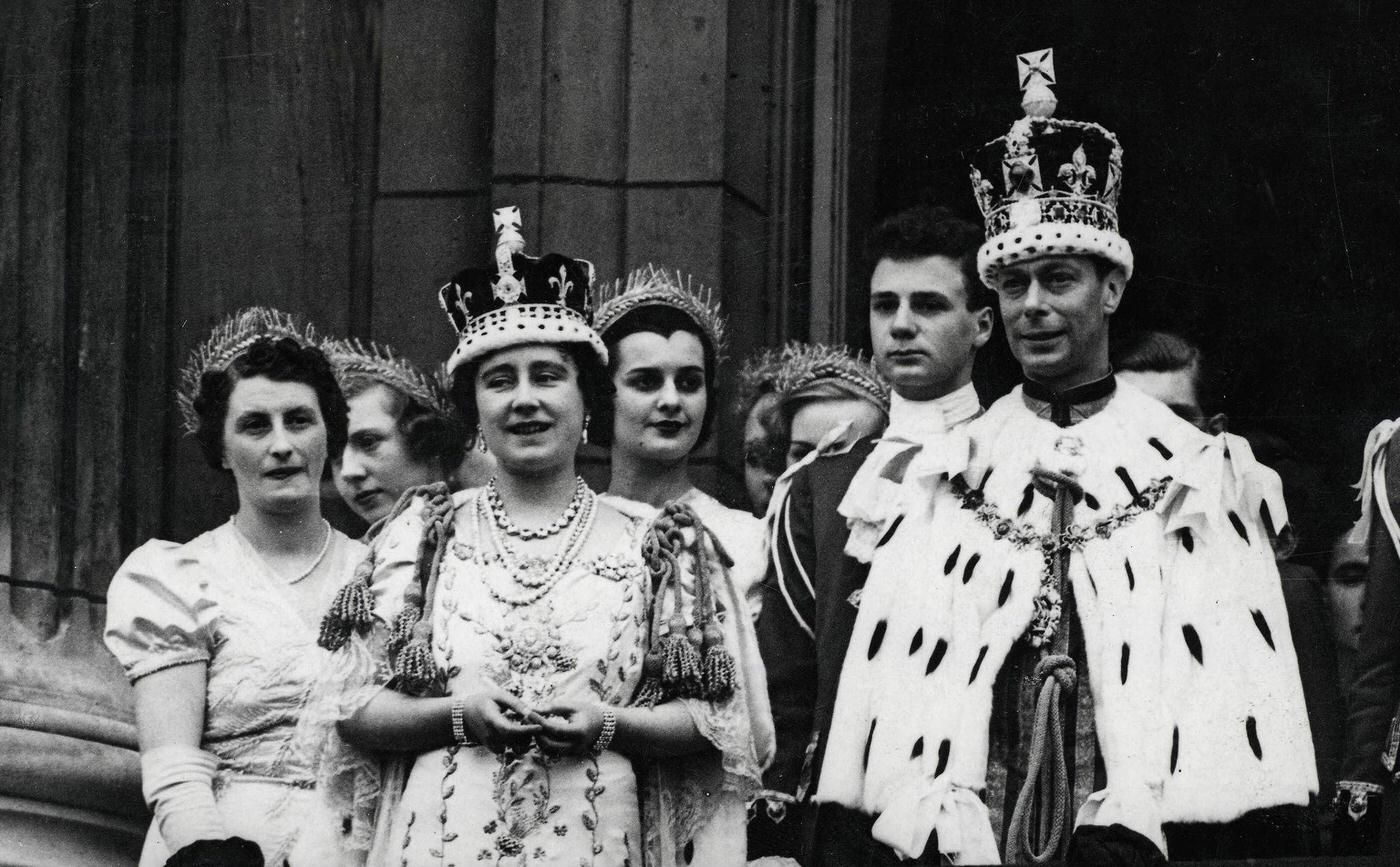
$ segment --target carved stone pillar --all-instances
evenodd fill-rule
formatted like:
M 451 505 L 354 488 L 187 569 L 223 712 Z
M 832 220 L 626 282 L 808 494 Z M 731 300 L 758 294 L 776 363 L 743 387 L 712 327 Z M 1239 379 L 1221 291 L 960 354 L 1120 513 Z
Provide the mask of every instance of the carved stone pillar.
M 132 2 L 82 4 L 38 0 L 4 7 L 6 46 L 0 50 L 0 187 L 14 192 L 0 208 L 0 382 L 0 439 L 6 444 L 0 467 L 0 833 L 7 865 L 115 865 L 134 863 L 148 822 L 140 794 L 135 735 L 126 678 L 101 644 L 106 584 L 120 559 L 122 386 L 126 318 L 130 116 L 134 35 Z
M 789 296 L 802 268 L 807 220 L 802 167 L 811 143 L 801 131 L 809 2 L 731 0 L 526 0 L 496 7 L 492 204 L 522 206 L 528 243 L 591 258 L 605 281 L 649 262 L 688 272 L 720 292 L 731 325 L 731 359 L 740 359 L 758 347 L 777 344 L 789 333 Z M 734 481 L 739 476 L 738 432 L 726 414 L 720 414 L 716 456 L 702 458 L 693 466 L 701 486 Z M 721 402 L 732 400 L 732 380 L 721 380 Z M 602 461 L 600 449 L 584 453 Z

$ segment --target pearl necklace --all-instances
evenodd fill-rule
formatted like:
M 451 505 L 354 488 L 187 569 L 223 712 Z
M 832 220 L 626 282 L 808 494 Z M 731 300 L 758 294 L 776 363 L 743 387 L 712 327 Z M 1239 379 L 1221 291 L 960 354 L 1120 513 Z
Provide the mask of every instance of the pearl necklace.
M 322 522 L 325 532 L 323 543 L 316 557 L 305 571 L 294 577 L 289 579 L 282 575 L 269 564 L 258 549 L 240 528 L 235 514 L 231 521 L 236 532 L 258 561 L 268 573 L 278 578 L 288 585 L 296 584 L 308 577 L 319 567 L 328 552 L 333 536 L 332 528 L 323 517 Z
M 597 508 L 596 495 L 584 485 L 585 492 L 579 518 L 553 558 L 543 562 L 543 568 L 539 568 L 540 558 L 522 558 L 492 518 L 489 506 L 478 495 L 476 514 L 476 528 L 479 539 L 482 535 L 484 527 L 490 538 L 502 568 L 508 571 L 515 585 L 529 588 L 524 594 L 513 595 L 500 591 L 488 578 L 489 572 L 483 571 L 485 585 L 492 598 L 501 603 L 514 607 L 530 605 L 544 597 L 556 586 L 576 560 L 591 531 Z M 482 566 L 486 565 L 486 558 L 478 548 L 476 555 Z
M 582 477 L 577 478 L 574 494 L 562 514 L 549 524 L 541 528 L 521 528 L 511 518 L 500 496 L 496 478 L 493 477 L 486 487 L 486 494 L 492 516 L 497 527 L 508 535 L 518 537 L 525 541 L 548 538 L 561 532 L 571 524 L 582 506 L 587 486 Z

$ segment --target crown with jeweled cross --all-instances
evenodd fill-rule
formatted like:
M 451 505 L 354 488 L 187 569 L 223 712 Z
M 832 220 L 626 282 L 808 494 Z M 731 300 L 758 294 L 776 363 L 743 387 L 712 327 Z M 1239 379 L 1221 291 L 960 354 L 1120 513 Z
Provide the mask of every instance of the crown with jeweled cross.
M 491 268 L 465 268 L 439 289 L 439 300 L 457 332 L 459 343 L 446 365 L 449 374 L 459 365 L 507 347 L 530 343 L 588 344 L 605 365 L 607 349 L 591 326 L 594 267 L 589 261 L 551 252 L 539 257 L 525 255 L 520 208 L 502 207 L 493 212 L 497 240 Z
M 1122 268 L 1130 278 L 1134 266 L 1130 244 L 1119 234 L 1118 204 L 1122 177 L 1122 149 L 1115 135 L 1098 124 L 1054 118 L 1057 101 L 1050 87 L 1056 83 L 1053 50 L 1047 49 L 1017 56 L 1018 80 L 1023 93 L 1022 108 L 1025 114 L 1013 123 L 1007 134 L 983 146 L 974 157 L 970 173 L 973 190 L 985 222 L 986 240 L 978 252 L 978 268 L 983 281 L 991 286 L 997 270 L 1007 265 L 1048 255 L 1088 255 L 1101 257 Z

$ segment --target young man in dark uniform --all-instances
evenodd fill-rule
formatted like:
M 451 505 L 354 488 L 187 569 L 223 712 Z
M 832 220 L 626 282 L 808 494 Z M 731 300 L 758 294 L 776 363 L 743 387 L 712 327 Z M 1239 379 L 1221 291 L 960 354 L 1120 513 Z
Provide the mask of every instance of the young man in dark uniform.
M 898 505 L 889 497 L 907 473 L 929 472 L 941 465 L 943 451 L 967 446 L 955 433 L 982 410 L 970 378 L 975 354 L 991 335 L 994 298 L 979 281 L 975 264 L 981 229 L 941 209 L 922 207 L 903 212 L 876 226 L 867 242 L 867 260 L 873 265 L 869 314 L 875 362 L 893 388 L 890 426 L 879 440 L 863 439 L 843 454 L 828 454 L 807 462 L 789 476 L 787 494 L 773 505 L 770 565 L 758 634 L 768 676 L 777 733 L 777 758 L 765 777 L 766 790 L 751 824 L 750 858 L 773 853 L 795 857 L 804 865 L 870 863 L 873 856 L 894 856 L 869 837 L 870 818 L 835 804 L 814 813 L 808 799 L 819 771 L 837 680 L 873 549 Z

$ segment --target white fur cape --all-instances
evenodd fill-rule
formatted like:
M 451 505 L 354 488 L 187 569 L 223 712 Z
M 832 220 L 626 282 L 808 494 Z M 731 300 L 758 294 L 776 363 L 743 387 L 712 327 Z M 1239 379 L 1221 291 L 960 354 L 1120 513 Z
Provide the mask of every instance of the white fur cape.
M 1108 785 L 1080 807 L 1077 824 L 1125 824 L 1165 848 L 1162 822 L 1227 822 L 1254 808 L 1305 803 L 1318 786 L 1309 727 L 1269 532 L 1287 519 L 1276 474 L 1256 462 L 1246 442 L 1236 436 L 1207 437 L 1137 390 L 1121 382 L 1105 409 L 1063 430 L 1030 411 L 1018 388 L 966 428 L 973 447 L 962 475 L 999 514 L 1047 532 L 1053 502 L 1029 485 L 1035 465 L 1076 474 L 1086 493 L 1073 522 L 1086 527 L 1126 506 L 1156 479 L 1172 478 L 1156 508 L 1071 554 L 1070 574 L 1085 643 L 1099 745 Z M 942 852 L 962 864 L 1000 860 L 980 793 L 986 782 L 992 685 L 1011 647 L 1026 631 L 1042 575 L 1042 553 L 999 539 L 964 505 L 948 480 L 959 468 L 944 475 L 920 482 L 924 492 L 902 498 L 906 512 L 877 548 L 844 664 L 817 800 L 840 803 L 877 816 L 873 835 L 910 858 L 918 854 L 934 829 Z

